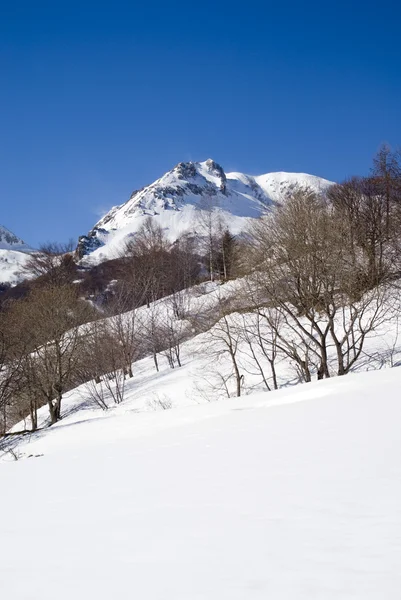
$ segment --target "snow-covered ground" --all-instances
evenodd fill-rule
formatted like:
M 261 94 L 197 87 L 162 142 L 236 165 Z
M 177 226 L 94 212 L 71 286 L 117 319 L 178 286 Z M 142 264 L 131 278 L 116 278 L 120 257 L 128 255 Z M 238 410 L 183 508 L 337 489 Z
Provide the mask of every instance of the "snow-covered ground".
M 401 369 L 393 368 L 307 384 L 272 392 L 158 412 L 110 411 L 102 418 L 71 423 L 68 418 L 30 443 L 29 452 L 38 457 L 0 464 L 0 504 L 1 524 L 0 569 L 2 596 L 15 600 L 111 598 L 236 600 L 253 598 L 399 600 L 401 587 L 401 404 L 400 399 Z
M 231 372 L 229 355 L 214 350 L 217 341 L 212 329 L 189 338 L 181 347 L 182 367 L 171 369 L 165 356 L 159 356 L 160 370 L 157 374 L 150 356 L 133 364 L 134 377 L 126 382 L 125 401 L 117 406 L 108 397 L 109 411 L 95 407 L 85 384 L 64 396 L 61 422 L 18 440 L 10 439 L 10 452 L 5 452 L 0 463 L 0 512 L 1 516 L 0 579 L 3 596 L 14 600 L 80 599 L 139 598 L 148 600 L 273 598 L 280 600 L 340 599 L 399 600 L 401 587 L 401 410 L 400 393 L 401 377 L 397 311 L 367 338 L 359 373 L 296 386 L 294 368 L 286 361 L 278 359 L 277 370 L 281 391 L 266 393 L 242 339 L 238 344 L 238 362 L 245 377 L 241 398 L 225 398 L 218 378 Z M 152 317 L 165 321 L 174 301 L 179 303 L 184 328 L 192 327 L 194 314 L 217 313 L 217 307 L 235 299 L 238 309 L 246 299 L 240 292 L 243 284 L 240 280 L 223 285 L 205 284 L 136 311 L 137 326 Z M 253 317 L 244 312 L 230 315 L 231 325 Z M 47 407 L 39 410 L 39 426 L 46 425 Z M 234 381 L 227 379 L 228 390 L 234 393 Z
M 26 277 L 23 270 L 29 258 L 29 253 L 33 251 L 26 243 L 2 225 L 0 225 L 0 283 L 6 283 L 15 285 L 21 281 Z
M 29 259 L 29 254 L 25 252 L 13 250 L 3 249 L 0 248 L 0 283 L 8 283 L 14 286 L 28 276 L 24 273 L 24 269 Z

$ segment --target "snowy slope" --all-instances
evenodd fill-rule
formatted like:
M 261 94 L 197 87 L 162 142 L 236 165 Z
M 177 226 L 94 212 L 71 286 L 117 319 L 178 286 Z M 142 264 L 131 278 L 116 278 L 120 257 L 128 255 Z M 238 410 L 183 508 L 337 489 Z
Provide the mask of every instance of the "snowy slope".
M 207 207 L 217 210 L 225 223 L 235 235 L 243 230 L 249 218 L 258 217 L 263 210 L 283 200 L 293 185 L 309 186 L 318 191 L 324 192 L 332 182 L 306 174 L 272 173 L 255 177 L 239 173 L 225 173 L 221 166 L 210 159 L 203 162 L 180 163 L 171 171 L 152 184 L 134 193 L 127 202 L 110 210 L 87 235 L 81 237 L 78 248 L 81 256 L 89 256 L 85 260 L 93 263 L 116 257 L 123 247 L 128 238 L 138 230 L 146 218 L 150 216 L 165 230 L 170 240 L 174 241 L 183 232 L 196 232 L 199 228 L 198 210 Z
M 5 283 L 15 285 L 24 279 L 23 267 L 25 266 L 29 258 L 28 253 L 16 251 L 0 249 L 0 284 Z
M 103 419 L 60 424 L 30 445 L 31 453 L 40 457 L 0 464 L 0 512 L 3 516 L 0 567 L 2 595 L 13 600 L 53 600 L 56 589 L 59 600 L 74 598 L 164 600 L 247 600 L 251 598 L 282 600 L 345 600 L 399 600 L 401 585 L 401 438 L 400 369 L 396 368 L 312 383 L 280 391 L 167 411 L 148 413 L 108 413 Z
M 0 225 L 0 283 L 7 283 L 14 285 L 22 280 L 24 277 L 22 270 L 29 257 L 28 254 L 32 249 L 22 240 L 3 226 Z
M 156 372 L 153 357 L 149 355 L 132 363 L 133 377 L 125 381 L 124 402 L 116 407 L 111 393 L 100 384 L 96 386 L 97 390 L 103 390 L 105 403 L 114 413 L 147 412 L 162 409 L 165 404 L 174 409 L 212 402 L 236 395 L 236 381 L 232 362 L 225 342 L 226 336 L 218 321 L 219 305 L 232 313 L 226 317 L 236 349 L 236 361 L 240 372 L 243 376 L 241 395 L 246 396 L 261 390 L 266 391 L 266 382 L 272 390 L 274 385 L 270 366 L 260 349 L 253 341 L 251 350 L 242 332 L 258 330 L 265 341 L 269 340 L 269 326 L 261 322 L 257 324 L 254 313 L 249 312 L 249 300 L 244 293 L 245 280 L 238 279 L 222 285 L 206 282 L 172 296 L 164 298 L 134 311 L 106 319 L 114 330 L 124 325 L 129 331 L 146 332 L 152 326 L 157 328 L 168 322 L 180 340 L 180 355 L 181 367 L 170 368 L 167 353 L 162 351 L 158 353 L 159 372 Z M 391 293 L 386 300 L 382 313 L 383 319 L 366 337 L 360 358 L 353 367 L 353 372 L 386 368 L 401 365 L 401 334 L 399 318 L 400 303 Z M 64 394 L 62 405 L 63 426 L 90 419 L 98 420 L 105 417 L 105 413 L 99 408 L 93 395 L 92 381 Z M 297 365 L 283 351 L 277 350 L 275 369 L 278 388 L 296 385 L 300 380 Z M 335 345 L 328 343 L 328 364 L 331 375 L 335 376 L 338 368 Z M 44 406 L 38 412 L 39 427 L 46 428 L 49 422 L 48 408 Z M 30 428 L 29 417 L 25 422 L 18 423 L 12 428 L 14 432 Z M 340 317 L 335 323 L 336 332 L 340 337 L 344 324 Z M 28 449 L 18 446 L 22 453 L 30 452 L 33 440 L 30 440 Z M 49 435 L 57 429 L 58 425 L 44 431 Z M 312 377 L 317 377 L 316 368 L 311 364 Z M 82 335 L 88 335 L 87 327 L 82 325 Z M 178 319 L 174 313 L 178 306 L 181 315 Z M 263 379 L 254 358 L 263 369 Z M 303 326 L 308 327 L 305 319 Z

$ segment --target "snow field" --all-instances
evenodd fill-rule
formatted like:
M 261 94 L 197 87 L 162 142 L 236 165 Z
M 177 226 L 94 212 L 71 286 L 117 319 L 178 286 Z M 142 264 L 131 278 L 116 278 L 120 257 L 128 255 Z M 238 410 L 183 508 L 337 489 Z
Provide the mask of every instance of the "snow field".
M 16 600 L 52 599 L 56 589 L 59 599 L 82 598 L 139 597 L 145 599 L 240 599 L 272 597 L 276 599 L 398 599 L 401 582 L 399 567 L 401 556 L 401 451 L 399 390 L 401 371 L 396 368 L 312 383 L 283 390 L 168 411 L 140 413 L 109 414 L 106 418 L 72 424 L 62 422 L 39 439 L 33 451 L 44 456 L 1 465 L 0 513 L 8 516 L 3 525 L 0 564 L 3 594 Z

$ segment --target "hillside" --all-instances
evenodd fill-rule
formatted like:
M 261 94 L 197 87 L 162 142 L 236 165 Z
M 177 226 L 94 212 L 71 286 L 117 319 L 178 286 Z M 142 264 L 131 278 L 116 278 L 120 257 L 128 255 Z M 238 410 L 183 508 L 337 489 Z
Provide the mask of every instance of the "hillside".
M 0 465 L 1 488 L 7 492 L 0 495 L 0 513 L 7 516 L 7 526 L 3 528 L 0 561 L 3 594 L 16 600 L 40 597 L 44 600 L 54 598 L 55 589 L 60 599 L 92 597 L 101 600 L 116 594 L 121 598 L 141 597 L 145 600 L 186 598 L 231 599 L 266 598 L 308 600 L 312 597 L 329 599 L 394 600 L 399 598 L 401 549 L 401 501 L 400 370 L 392 369 L 309 384 L 275 392 L 174 410 L 139 414 L 134 411 L 112 412 L 103 418 L 88 421 L 81 417 L 76 424 L 60 423 L 26 449 L 39 457 Z
M 152 184 L 132 193 L 128 201 L 111 209 L 94 227 L 87 235 L 81 237 L 78 246 L 79 256 L 84 257 L 84 262 L 92 264 L 116 257 L 130 237 L 140 228 L 146 218 L 150 216 L 161 226 L 171 241 L 175 241 L 181 234 L 189 232 L 199 233 L 201 228 L 199 221 L 199 210 L 212 209 L 216 211 L 224 224 L 234 235 L 243 231 L 249 219 L 259 217 L 261 212 L 285 199 L 286 195 L 294 185 L 308 186 L 317 191 L 324 192 L 332 183 L 316 176 L 299 173 L 270 173 L 259 176 L 252 176 L 237 172 L 225 173 L 224 169 L 211 159 L 203 162 L 180 163 L 174 168 Z

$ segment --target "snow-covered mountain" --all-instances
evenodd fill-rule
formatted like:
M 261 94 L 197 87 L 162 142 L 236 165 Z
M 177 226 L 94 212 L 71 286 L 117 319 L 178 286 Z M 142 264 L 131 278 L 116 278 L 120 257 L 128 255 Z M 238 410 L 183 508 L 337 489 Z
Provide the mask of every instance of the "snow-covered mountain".
M 293 185 L 308 186 L 323 193 L 333 182 L 309 174 L 279 172 L 256 176 L 252 176 L 237 172 L 226 173 L 220 165 L 210 159 L 203 162 L 194 162 L 180 163 L 170 171 L 153 183 L 133 193 L 128 201 L 111 209 L 94 227 L 87 235 L 80 238 L 78 248 L 79 257 L 90 255 L 89 262 L 100 262 L 117 256 L 130 236 L 135 234 L 148 216 L 152 217 L 163 227 L 172 242 L 183 232 L 196 232 L 199 227 L 198 213 L 200 208 L 216 209 L 233 234 L 237 234 L 243 230 L 248 220 L 259 216 L 263 210 L 283 200 Z
M 9 284 L 14 285 L 21 281 L 24 277 L 23 272 L 23 268 L 29 258 L 29 254 L 32 250 L 25 242 L 10 231 L 5 227 L 0 224 L 0 284 Z

